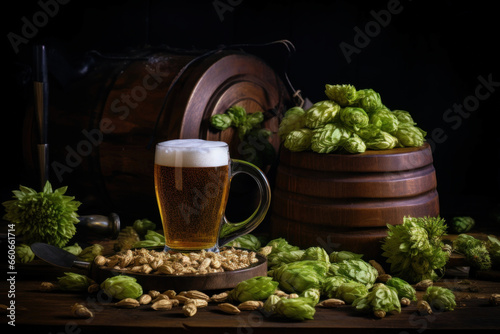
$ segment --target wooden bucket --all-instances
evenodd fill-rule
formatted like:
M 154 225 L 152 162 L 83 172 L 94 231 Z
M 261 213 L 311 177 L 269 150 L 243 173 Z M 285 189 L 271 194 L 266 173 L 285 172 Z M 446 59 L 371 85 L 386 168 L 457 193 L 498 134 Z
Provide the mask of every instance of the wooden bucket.
M 82 80 L 71 86 L 58 89 L 57 85 L 51 85 L 49 120 L 50 169 L 49 178 L 54 185 L 67 185 L 71 193 L 84 203 L 79 212 L 96 213 L 114 211 L 121 215 L 124 221 L 142 218 L 159 219 L 154 189 L 153 172 L 155 144 L 160 141 L 181 138 L 199 138 L 229 142 L 231 157 L 240 157 L 240 142 L 236 133 L 231 128 L 222 132 L 212 130 L 209 125 L 211 115 L 223 113 L 233 105 L 243 106 L 248 112 L 263 111 L 265 116 L 264 126 L 274 132 L 278 130 L 278 116 L 288 108 L 289 94 L 279 75 L 263 60 L 250 54 L 234 51 L 221 51 L 207 56 L 196 54 L 175 54 L 163 52 L 147 52 L 134 56 L 122 58 L 98 58 L 94 69 Z M 36 138 L 35 121 L 27 123 L 25 155 L 29 165 L 37 166 Z M 279 140 L 276 134 L 269 139 L 278 152 Z
M 284 237 L 292 244 L 302 247 L 322 246 L 329 252 L 336 250 L 347 250 L 364 254 L 371 258 L 381 257 L 380 243 L 386 235 L 386 224 L 401 224 L 404 216 L 439 216 L 439 204 L 436 178 L 430 146 L 426 144 L 418 148 L 401 148 L 383 151 L 368 151 L 359 155 L 341 154 L 319 154 L 312 152 L 291 152 L 285 148 L 281 150 L 272 202 L 271 227 L 273 237 Z

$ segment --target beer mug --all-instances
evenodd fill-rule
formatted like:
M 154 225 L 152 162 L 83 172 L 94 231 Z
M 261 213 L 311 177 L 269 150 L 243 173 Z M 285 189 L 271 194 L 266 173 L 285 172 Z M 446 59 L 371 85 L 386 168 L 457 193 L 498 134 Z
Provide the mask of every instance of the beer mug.
M 230 158 L 228 144 L 221 141 L 210 141 L 198 139 L 176 139 L 156 144 L 154 171 L 155 190 L 165 237 L 165 251 L 174 251 L 179 252 L 205 250 L 210 251 L 217 251 L 222 246 L 238 237 L 250 232 L 261 223 L 270 206 L 271 193 L 268 181 L 262 171 L 253 165 L 247 162 Z M 231 179 L 239 173 L 245 173 L 251 176 L 259 185 L 260 201 L 257 208 L 249 218 L 244 221 L 236 223 L 229 222 L 225 216 L 225 210 L 228 199 Z

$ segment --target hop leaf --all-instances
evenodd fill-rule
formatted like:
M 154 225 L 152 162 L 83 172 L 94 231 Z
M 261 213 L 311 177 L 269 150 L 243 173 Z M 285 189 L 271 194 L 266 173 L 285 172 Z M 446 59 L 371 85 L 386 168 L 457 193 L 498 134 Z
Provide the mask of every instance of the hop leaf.
M 29 187 L 21 186 L 19 190 L 13 191 L 13 199 L 3 203 L 6 210 L 5 219 L 16 224 L 16 235 L 23 235 L 25 244 L 31 244 L 35 242 L 44 242 L 59 247 L 63 247 L 73 237 L 76 232 L 75 224 L 79 223 L 77 210 L 81 203 L 74 200 L 74 197 L 64 195 L 68 187 L 62 187 L 53 191 L 50 183 L 46 182 L 42 192 L 37 192 Z

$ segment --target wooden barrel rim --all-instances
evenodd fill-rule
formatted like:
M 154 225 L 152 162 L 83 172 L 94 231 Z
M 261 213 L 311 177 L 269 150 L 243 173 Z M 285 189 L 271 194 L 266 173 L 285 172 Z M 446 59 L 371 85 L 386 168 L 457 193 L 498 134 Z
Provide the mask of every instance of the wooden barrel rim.
M 292 152 L 285 148 L 282 148 L 280 154 L 280 164 L 312 170 L 323 171 L 366 172 L 385 172 L 409 170 L 422 167 L 433 163 L 432 152 L 429 144 L 425 142 L 423 146 L 417 147 L 413 147 L 397 148 L 389 150 L 368 150 L 360 154 L 342 154 L 338 153 L 322 154 L 309 151 L 299 152 Z
M 278 166 L 278 176 L 276 180 L 276 189 L 308 196 L 333 199 L 340 198 L 382 198 L 409 197 L 418 195 L 429 191 L 436 188 L 436 178 L 434 166 L 432 164 L 410 171 L 401 171 L 381 173 L 370 172 L 360 173 L 334 172 L 314 171 L 297 168 L 293 168 L 283 165 Z

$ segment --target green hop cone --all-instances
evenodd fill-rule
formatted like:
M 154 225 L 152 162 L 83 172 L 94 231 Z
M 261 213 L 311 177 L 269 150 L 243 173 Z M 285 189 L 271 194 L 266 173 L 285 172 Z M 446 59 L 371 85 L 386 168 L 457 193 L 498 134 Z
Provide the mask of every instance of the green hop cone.
M 310 247 L 305 250 L 305 251 L 301 259 L 302 260 L 314 260 L 321 261 L 329 263 L 329 256 L 327 252 L 321 247 Z
M 233 123 L 232 119 L 229 115 L 225 114 L 215 114 L 217 115 L 212 115 L 210 119 L 210 125 L 215 128 L 219 130 L 225 130 L 233 125 Z
M 493 235 L 487 235 L 486 247 L 489 253 L 492 264 L 492 266 L 498 267 L 500 264 L 500 240 L 496 237 Z
M 123 275 L 119 275 L 108 278 L 102 282 L 100 286 L 107 295 L 116 299 L 132 298 L 134 299 L 139 298 L 143 294 L 143 290 L 141 285 L 137 282 L 136 278 L 129 276 Z
M 408 111 L 402 110 L 392 110 L 393 114 L 395 115 L 401 125 L 402 124 L 416 125 L 411 115 Z
M 313 134 L 311 142 L 311 148 L 314 152 L 321 153 L 328 153 L 332 152 L 336 150 L 343 145 L 346 140 L 351 136 L 351 132 L 345 128 L 337 124 L 329 123 L 322 127 L 317 129 L 313 130 Z
M 334 101 L 343 107 L 353 105 L 357 101 L 359 97 L 355 87 L 353 85 L 345 84 L 339 84 L 335 85 L 327 84 L 325 86 L 325 94 L 329 99 Z
M 269 273 L 284 291 L 291 293 L 300 293 L 310 288 L 321 288 L 324 279 L 329 268 L 329 263 L 323 261 L 305 260 L 294 262 L 284 264 L 274 269 Z
M 397 292 L 394 288 L 387 286 L 381 283 L 376 283 L 373 287 L 368 294 L 353 301 L 352 305 L 354 306 L 356 310 L 361 312 L 370 313 L 376 311 L 383 311 L 387 313 L 401 313 L 401 306 L 400 301 L 398 297 Z
M 365 141 L 366 146 L 368 149 L 381 150 L 386 150 L 394 148 L 397 144 L 398 143 L 398 139 L 390 134 L 384 131 L 379 131 L 379 132 L 376 136 Z
M 132 226 L 139 236 L 139 237 L 143 238 L 149 230 L 153 230 L 153 232 L 156 228 L 156 224 L 150 220 L 148 219 L 137 219 L 139 220 L 135 220 Z
M 353 282 L 353 281 L 346 277 L 342 276 L 334 275 L 336 276 L 330 276 L 326 278 L 325 279 L 322 285 L 321 290 L 321 294 L 327 297 L 328 298 L 336 298 L 338 289 L 342 284 L 349 282 Z
M 397 139 L 400 145 L 404 147 L 418 147 L 423 145 L 425 138 L 426 132 L 415 126 L 408 124 L 401 124 L 398 128 L 394 133 L 394 135 Z
M 342 299 L 348 304 L 353 304 L 354 300 L 358 298 L 363 297 L 368 294 L 368 288 L 364 284 L 357 282 L 347 282 L 341 284 L 336 291 L 336 298 Z
M 230 292 L 229 297 L 232 300 L 241 303 L 250 300 L 265 300 L 277 290 L 278 282 L 272 280 L 272 277 L 257 276 L 241 282 Z
M 63 277 L 58 277 L 58 285 L 61 290 L 66 291 L 73 291 L 75 292 L 86 291 L 90 285 L 95 283 L 93 280 L 84 275 L 76 273 L 70 272 L 65 272 Z
M 370 122 L 373 124 L 380 124 L 380 130 L 393 134 L 398 129 L 399 123 L 398 118 L 390 110 L 385 107 L 382 107 L 375 110 L 370 116 Z
M 352 259 L 350 260 L 345 260 L 339 263 L 335 263 L 338 265 L 338 269 L 336 271 L 337 275 L 340 275 L 348 278 L 351 280 L 361 283 L 365 285 L 369 288 L 373 285 L 376 280 L 378 276 L 378 272 L 372 265 L 365 261 L 360 259 Z
M 390 271 L 393 276 L 396 276 L 412 284 L 425 279 L 435 280 L 438 276 L 436 271 L 442 271 L 447 262 L 449 255 L 443 248 L 442 236 L 445 235 L 446 227 L 444 223 L 444 219 L 437 217 L 404 217 L 402 224 L 394 225 L 387 225 L 388 229 L 388 235 L 383 241 L 382 248 L 383 252 L 382 254 L 390 265 Z
M 268 316 L 272 315 L 276 313 L 276 306 L 281 299 L 280 297 L 274 294 L 268 297 L 264 303 L 262 310 L 263 314 Z
M 284 141 L 288 134 L 292 131 L 302 129 L 305 125 L 305 111 L 300 107 L 291 107 L 285 114 L 279 125 L 278 132 L 279 138 Z
M 340 109 L 339 116 L 340 120 L 344 126 L 355 131 L 357 131 L 362 128 L 366 127 L 369 123 L 369 119 L 370 119 L 364 110 L 360 108 L 356 107 L 346 107 Z
M 277 267 L 282 265 L 283 264 L 294 262 L 302 260 L 305 250 L 295 250 L 291 251 L 284 251 L 276 253 L 272 253 L 267 256 L 268 262 L 268 266 L 271 268 Z
M 16 262 L 21 263 L 28 263 L 34 260 L 35 256 L 29 245 L 23 244 L 21 244 L 15 247 L 15 256 Z
M 486 243 L 470 235 L 464 234 L 460 234 L 453 242 L 453 248 L 459 253 L 463 254 L 465 257 L 467 262 L 473 267 L 480 270 L 490 270 L 492 265 L 491 258 L 487 248 L 486 247 Z
M 98 244 L 94 244 L 92 245 L 87 247 L 82 250 L 78 256 L 81 260 L 89 262 L 92 262 L 96 256 L 101 255 L 104 248 L 102 245 Z
M 247 123 L 253 128 L 259 127 L 260 125 L 264 120 L 264 114 L 260 111 L 256 111 L 258 112 L 255 112 L 247 114 Z
M 226 111 L 226 115 L 228 115 L 232 121 L 232 125 L 236 127 L 239 127 L 247 123 L 247 114 L 245 108 L 238 106 L 232 106 Z
M 74 244 L 69 246 L 63 247 L 63 249 L 72 254 L 76 256 L 80 256 L 79 255 L 82 251 L 82 250 L 81 246 L 77 243 Z
M 267 246 L 271 246 L 272 248 L 272 252 L 270 253 L 276 253 L 284 251 L 290 251 L 297 250 L 301 249 L 297 246 L 294 246 L 290 244 L 289 244 L 287 240 L 283 238 L 277 238 L 269 241 L 266 245 Z
M 156 247 L 160 247 L 165 245 L 165 239 L 164 235 L 157 232 L 153 230 L 147 230 L 146 234 L 144 236 L 144 240 L 142 240 L 138 241 L 133 244 L 132 243 L 132 248 L 139 248 Z
M 303 129 L 293 130 L 287 135 L 284 142 L 284 146 L 291 151 L 295 152 L 304 151 L 310 149 L 311 145 L 312 137 L 313 133 L 312 129 L 304 128 Z
M 299 297 L 303 297 L 311 299 L 313 305 L 315 305 L 320 302 L 319 301 L 321 296 L 321 290 L 317 288 L 311 288 L 304 290 L 299 296 Z
M 450 223 L 450 230 L 455 233 L 459 234 L 469 232 L 475 225 L 475 221 L 472 217 L 464 216 L 462 217 L 453 217 Z
M 386 283 L 386 285 L 395 288 L 397 292 L 400 299 L 404 297 L 405 297 L 412 301 L 416 301 L 417 299 L 415 290 L 409 283 L 402 279 L 397 277 L 391 277 Z
M 315 308 L 313 302 L 310 298 L 302 297 L 287 299 L 281 299 L 276 305 L 276 313 L 289 319 L 297 321 L 301 321 L 314 318 Z
M 228 246 L 248 249 L 253 251 L 257 251 L 259 250 L 261 246 L 261 242 L 257 237 L 252 234 L 246 234 L 235 239 L 226 245 Z
M 333 251 L 329 256 L 330 262 L 335 263 L 343 261 L 343 260 L 360 259 L 363 257 L 363 254 L 359 254 L 348 251 Z
M 427 288 L 427 289 L 423 299 L 428 302 L 432 309 L 439 311 L 452 311 L 456 306 L 455 296 L 452 291 L 446 288 L 435 286 L 431 286 Z
M 355 154 L 358 153 L 362 153 L 366 151 L 366 145 L 363 139 L 356 134 L 354 132 L 343 144 L 342 146 L 347 152 Z
M 376 92 L 372 89 L 364 89 L 358 91 L 359 100 L 357 101 L 356 106 L 360 107 L 368 113 L 370 113 L 382 107 L 383 105 L 381 99 L 380 94 Z
M 333 101 L 329 100 L 324 100 L 314 104 L 306 111 L 305 116 L 305 126 L 311 129 L 315 129 L 323 126 L 334 121 L 337 117 L 340 110 L 340 106 Z
M 16 235 L 22 235 L 26 244 L 31 244 L 37 242 L 44 242 L 59 247 L 63 247 L 73 237 L 76 232 L 75 224 L 79 223 L 77 210 L 81 203 L 74 200 L 74 197 L 63 195 L 67 192 L 67 187 L 63 187 L 53 190 L 50 183 L 46 182 L 42 192 L 38 192 L 28 187 L 20 186 L 20 190 L 13 190 L 13 199 L 2 203 L 4 205 L 6 213 L 3 218 L 8 221 L 15 224 Z
M 381 129 L 381 124 L 380 122 L 376 124 L 370 123 L 369 123 L 367 127 L 361 128 L 357 131 L 355 131 L 356 136 L 357 135 L 365 141 L 371 139 L 375 137 L 380 133 Z

